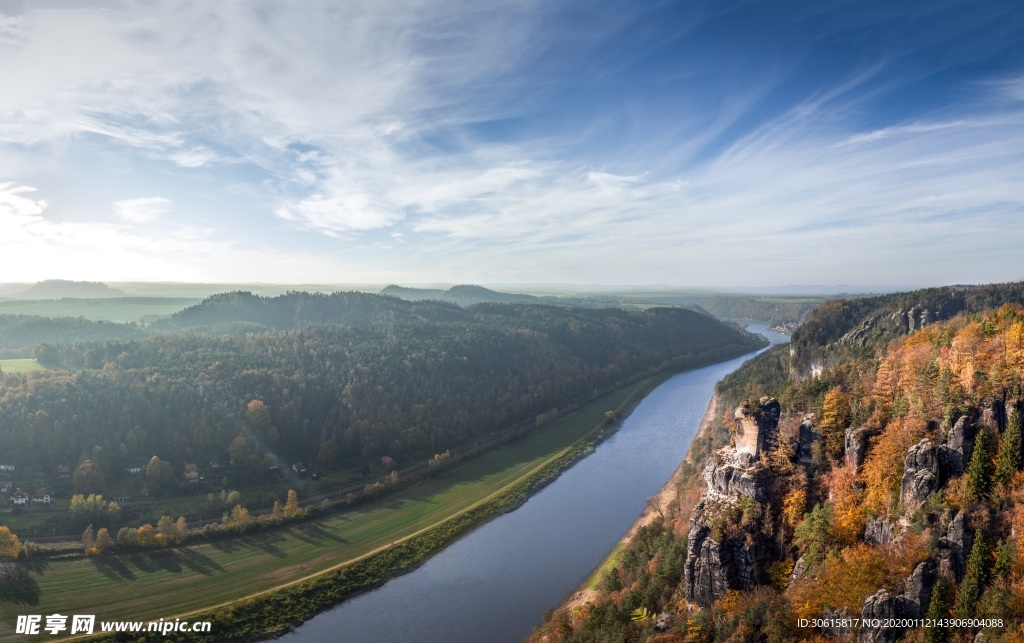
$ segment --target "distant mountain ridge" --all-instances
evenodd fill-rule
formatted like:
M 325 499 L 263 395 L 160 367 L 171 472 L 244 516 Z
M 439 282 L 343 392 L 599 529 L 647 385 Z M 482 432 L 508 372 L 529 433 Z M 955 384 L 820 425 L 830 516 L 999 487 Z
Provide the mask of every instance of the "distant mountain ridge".
M 112 287 L 100 282 L 76 281 L 55 279 L 38 282 L 22 291 L 10 295 L 11 297 L 21 299 L 50 299 L 79 298 L 83 299 L 124 297 L 128 295 L 125 291 Z
M 381 290 L 380 294 L 399 298 L 410 301 L 417 301 L 434 300 L 455 303 L 461 306 L 468 306 L 480 303 L 548 303 L 546 298 L 531 295 L 507 293 L 496 291 L 477 285 L 466 284 L 453 286 L 447 290 L 410 288 L 395 285 L 391 285 Z M 560 298 L 551 298 L 554 302 Z

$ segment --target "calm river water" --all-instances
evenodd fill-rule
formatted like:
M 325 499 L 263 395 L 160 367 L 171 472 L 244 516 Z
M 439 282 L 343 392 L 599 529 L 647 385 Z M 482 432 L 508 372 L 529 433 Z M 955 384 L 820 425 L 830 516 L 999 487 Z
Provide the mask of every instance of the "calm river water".
M 492 520 L 456 542 L 412 572 L 316 616 L 282 639 L 290 643 L 327 641 L 354 642 L 436 642 L 519 641 L 541 622 L 543 612 L 557 606 L 587 578 L 642 512 L 646 499 L 658 492 L 686 454 L 717 381 L 740 366 L 750 355 L 674 376 L 644 398 L 611 438 L 516 510 Z M 788 341 L 788 336 L 773 332 L 762 324 L 751 324 L 748 329 L 766 336 L 774 343 Z

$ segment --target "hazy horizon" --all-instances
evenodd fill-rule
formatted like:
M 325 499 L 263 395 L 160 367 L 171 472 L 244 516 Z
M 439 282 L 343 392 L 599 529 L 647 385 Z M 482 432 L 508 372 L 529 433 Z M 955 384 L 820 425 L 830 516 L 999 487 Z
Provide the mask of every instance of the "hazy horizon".
M 1014 2 L 665 2 L 651 3 L 510 0 L 481 6 L 456 0 L 220 5 L 98 0 L 0 5 L 0 247 L 7 279 L 20 284 L 55 278 L 116 282 L 335 284 L 514 284 L 538 287 L 650 284 L 717 290 L 848 284 L 858 292 L 889 284 L 936 285 L 1024 280 L 1018 247 L 1024 224 L 1024 6 Z

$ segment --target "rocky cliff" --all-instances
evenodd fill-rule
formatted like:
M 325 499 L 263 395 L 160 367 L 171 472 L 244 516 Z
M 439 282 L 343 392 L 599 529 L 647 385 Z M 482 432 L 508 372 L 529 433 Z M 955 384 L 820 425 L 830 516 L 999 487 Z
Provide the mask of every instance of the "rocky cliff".
M 779 441 L 779 403 L 773 398 L 765 397 L 755 403 L 751 402 L 736 409 L 734 416 L 735 426 L 731 444 L 716 451 L 702 472 L 706 487 L 690 517 L 684 591 L 685 599 L 706 608 L 729 590 L 749 590 L 766 581 L 766 568 L 776 555 L 774 542 L 762 533 L 764 514 L 763 504 L 768 500 L 769 478 L 761 456 L 776 447 Z

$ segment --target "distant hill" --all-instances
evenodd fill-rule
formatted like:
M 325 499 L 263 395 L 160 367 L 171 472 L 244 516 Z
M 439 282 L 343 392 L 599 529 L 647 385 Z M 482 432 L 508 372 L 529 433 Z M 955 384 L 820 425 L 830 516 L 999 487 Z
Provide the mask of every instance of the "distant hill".
M 506 293 L 496 291 L 477 285 L 457 285 L 447 290 L 410 288 L 394 285 L 390 285 L 382 290 L 380 294 L 395 297 L 409 301 L 417 301 L 434 300 L 450 302 L 462 306 L 469 306 L 481 303 L 522 303 L 526 304 L 547 303 L 563 303 L 561 298 L 544 298 L 531 295 Z
M 1024 281 L 1003 284 L 946 286 L 863 298 L 827 300 L 812 311 L 805 322 L 793 332 L 789 345 L 776 346 L 748 362 L 725 378 L 718 386 L 718 394 L 727 405 L 733 405 L 752 395 L 770 394 L 777 397 L 783 388 L 832 366 L 874 354 L 888 343 L 935 323 L 948 320 L 961 313 L 976 314 L 1008 304 L 1024 305 Z
M 339 292 L 328 295 L 316 293 L 290 293 L 276 297 L 264 297 L 248 292 L 232 292 L 212 296 L 165 319 L 151 324 L 150 331 L 161 332 L 186 330 L 203 332 L 232 333 L 266 330 L 282 330 L 311 326 L 334 325 L 364 325 L 416 321 L 438 322 L 463 320 L 466 315 L 460 308 L 452 304 L 435 301 L 410 302 L 392 297 L 356 292 Z
M 380 291 L 381 295 L 396 297 L 408 301 L 443 300 L 445 295 L 446 291 L 441 289 L 433 289 L 411 288 L 394 285 L 390 285 Z
M 122 297 L 128 295 L 123 291 L 99 282 L 75 281 L 54 279 L 50 280 L 40 281 L 26 289 L 16 293 L 12 293 L 12 297 L 23 299 L 104 298 Z

